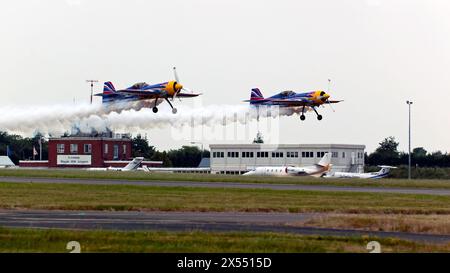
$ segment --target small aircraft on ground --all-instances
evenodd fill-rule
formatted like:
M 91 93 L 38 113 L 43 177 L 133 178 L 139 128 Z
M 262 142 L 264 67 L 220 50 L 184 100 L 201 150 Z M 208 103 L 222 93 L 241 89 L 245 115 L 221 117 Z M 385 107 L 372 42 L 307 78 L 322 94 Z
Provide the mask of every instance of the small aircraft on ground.
M 134 171 L 138 170 L 139 165 L 141 164 L 144 159 L 143 157 L 136 157 L 125 166 L 126 167 L 120 168 L 113 167 L 103 168 L 88 168 L 85 170 L 94 171 Z
M 316 164 L 312 166 L 298 167 L 291 166 L 271 167 L 258 167 L 243 174 L 249 176 L 253 175 L 266 176 L 312 176 L 319 177 L 330 170 L 332 165 L 330 164 L 331 158 L 331 153 L 326 153 L 320 161 Z
M 380 171 L 376 172 L 368 173 L 361 173 L 341 172 L 336 172 L 328 174 L 323 176 L 325 178 L 361 178 L 365 179 L 369 178 L 373 179 L 384 178 L 388 176 L 390 172 L 391 169 L 395 169 L 396 167 L 389 166 L 383 165 L 381 165 L 377 167 L 381 167 Z
M 117 90 L 111 82 L 105 82 L 103 92 L 94 95 L 102 97 L 102 103 L 107 105 L 124 103 L 125 102 L 144 102 L 143 106 L 147 106 L 148 107 L 153 105 L 152 109 L 154 113 L 158 112 L 157 106 L 164 100 L 169 104 L 172 109 L 172 113 L 176 114 L 177 110 L 169 100 L 174 101 L 176 97 L 195 97 L 201 94 L 195 94 L 183 86 L 180 82 L 175 67 L 173 68 L 175 80 L 167 82 L 150 85 L 144 82 L 137 83 L 125 89 Z M 181 93 L 182 90 L 190 92 L 188 93 Z
M 292 107 L 302 107 L 300 118 L 302 121 L 306 119 L 304 114 L 306 109 L 306 107 L 311 108 L 316 114 L 318 120 L 322 120 L 322 116 L 317 112 L 316 108 L 324 104 L 329 104 L 331 108 L 331 104 L 341 102 L 341 100 L 330 100 L 330 95 L 326 92 L 322 90 L 303 93 L 297 93 L 293 91 L 284 91 L 270 97 L 264 98 L 261 92 L 258 88 L 253 88 L 251 91 L 250 100 L 245 100 L 245 102 L 249 102 L 251 106 L 269 106 Z

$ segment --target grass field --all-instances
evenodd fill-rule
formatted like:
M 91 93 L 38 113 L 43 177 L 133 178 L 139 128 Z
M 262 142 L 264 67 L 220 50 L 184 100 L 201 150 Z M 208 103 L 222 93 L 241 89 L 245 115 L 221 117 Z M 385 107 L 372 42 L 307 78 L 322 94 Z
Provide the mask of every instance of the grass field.
M 329 214 L 320 214 L 306 221 L 298 223 L 293 223 L 294 226 L 299 226 L 344 229 L 353 229 L 369 231 L 383 231 L 402 232 L 415 233 L 438 234 L 450 234 L 450 215 L 423 215 L 386 214 L 337 214 L 331 213 Z
M 126 185 L 98 185 L 19 183 L 1 182 L 0 187 L 0 208 L 9 209 L 113 210 L 172 211 L 228 211 L 251 212 L 317 212 L 318 216 L 301 223 L 290 223 L 299 226 L 343 228 L 367 230 L 448 234 L 450 223 L 450 196 L 407 194 L 285 190 L 222 188 L 140 186 Z M 80 241 L 83 252 L 366 252 L 367 241 L 376 240 L 381 243 L 383 252 L 450 252 L 450 244 L 424 244 L 395 239 L 381 239 L 361 237 L 306 236 L 286 233 L 218 232 L 172 232 L 144 231 L 136 232 L 52 230 L 0 228 L 0 252 L 68 252 L 65 245 L 70 241 Z M 449 181 L 436 180 L 412 181 L 392 179 L 378 180 L 331 180 L 295 177 L 275 179 L 268 177 L 253 177 L 185 174 L 162 174 L 106 172 L 35 170 L 0 170 L 0 176 L 21 176 L 44 177 L 145 180 L 271 183 L 286 183 L 312 185 L 405 187 L 420 188 L 449 188 Z
M 265 212 L 271 211 L 284 212 L 329 212 L 352 213 L 367 213 L 436 214 L 450 214 L 450 196 L 416 195 L 408 194 L 375 193 L 304 191 L 257 189 L 229 189 L 174 187 L 151 187 L 120 185 L 100 185 L 0 183 L 0 208 L 9 208 L 59 209 L 68 210 L 150 210 L 173 211 L 242 211 Z
M 276 178 L 272 177 L 241 176 L 233 175 L 190 174 L 164 173 L 128 172 L 110 172 L 77 170 L 41 170 L 19 169 L 0 169 L 0 176 L 9 177 L 7 176 L 26 177 L 47 177 L 70 178 L 97 179 L 120 179 L 157 181 L 187 181 L 210 182 L 234 182 L 257 183 L 287 183 L 292 184 L 315 185 L 355 186 L 366 187 L 386 187 L 437 188 L 450 189 L 450 180 L 417 180 L 395 179 L 380 179 L 376 180 L 364 179 L 327 179 L 307 177 L 280 177 Z
M 450 244 L 424 244 L 395 239 L 350 237 L 307 236 L 288 234 L 235 232 L 231 233 L 189 232 L 156 232 L 152 231 L 142 232 L 89 231 L 48 230 L 0 228 L 0 252 L 69 252 L 66 248 L 68 241 L 78 241 L 81 246 L 81 252 L 222 252 L 313 252 L 369 252 L 366 248 L 368 242 L 374 240 L 380 243 L 382 252 L 450 252 Z

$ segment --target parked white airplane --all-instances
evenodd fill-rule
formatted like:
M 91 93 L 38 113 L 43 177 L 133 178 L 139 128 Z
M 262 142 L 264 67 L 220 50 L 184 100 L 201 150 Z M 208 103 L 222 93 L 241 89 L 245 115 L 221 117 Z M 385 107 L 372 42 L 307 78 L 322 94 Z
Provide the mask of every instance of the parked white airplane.
M 87 168 L 87 170 L 92 171 L 130 171 L 137 170 L 144 158 L 142 157 L 136 157 L 129 163 L 124 167 L 122 168 L 111 167 L 105 168 Z
M 390 173 L 390 169 L 395 169 L 396 167 L 381 165 L 377 167 L 381 167 L 380 171 L 376 172 L 368 173 L 361 173 L 341 172 L 336 172 L 325 175 L 324 178 L 362 178 L 366 179 L 369 178 L 374 179 L 387 177 Z
M 256 167 L 255 169 L 248 172 L 242 175 L 249 175 L 270 176 L 314 176 L 319 177 L 326 172 L 329 171 L 332 165 L 330 164 L 331 158 L 331 153 L 326 153 L 320 161 L 316 164 L 312 166 L 298 167 L 289 166 L 273 167 Z
M 192 167 L 148 167 L 144 165 L 143 167 L 137 169 L 138 171 L 151 172 L 164 172 L 168 173 L 185 172 L 191 172 L 196 173 L 194 172 L 202 173 L 206 173 L 210 171 L 210 168 Z

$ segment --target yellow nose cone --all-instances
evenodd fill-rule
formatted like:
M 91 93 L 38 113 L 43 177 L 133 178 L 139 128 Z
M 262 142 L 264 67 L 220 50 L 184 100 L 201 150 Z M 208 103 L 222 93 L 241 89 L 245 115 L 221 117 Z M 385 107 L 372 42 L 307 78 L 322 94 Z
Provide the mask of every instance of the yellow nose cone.
M 175 86 L 175 88 L 177 91 L 182 89 L 184 87 L 180 84 L 178 82 Z
M 327 100 L 330 96 L 329 94 L 325 94 L 324 96 Z

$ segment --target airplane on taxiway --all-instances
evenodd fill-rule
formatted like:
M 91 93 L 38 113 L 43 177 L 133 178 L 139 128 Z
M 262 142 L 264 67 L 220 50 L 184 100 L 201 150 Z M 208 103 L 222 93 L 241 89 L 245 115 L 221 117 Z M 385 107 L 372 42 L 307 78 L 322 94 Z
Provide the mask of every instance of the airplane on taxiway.
M 115 167 L 99 168 L 94 167 L 92 168 L 88 168 L 85 170 L 92 171 L 134 171 L 138 170 L 139 165 L 141 164 L 144 159 L 143 157 L 136 157 L 125 166 L 126 167 L 120 168 Z
M 381 168 L 378 172 L 365 173 L 361 173 L 341 172 L 336 172 L 327 174 L 322 177 L 327 178 L 361 178 L 366 179 L 368 178 L 373 179 L 384 178 L 388 176 L 390 172 L 391 169 L 395 169 L 396 167 L 389 166 L 383 165 L 377 166 Z
M 257 167 L 243 174 L 249 176 L 253 175 L 264 176 L 309 176 L 320 177 L 331 169 L 332 164 L 330 164 L 331 158 L 331 153 L 326 153 L 318 163 L 312 166 L 298 167 L 290 166 L 270 167 L 272 166 L 264 167 Z

